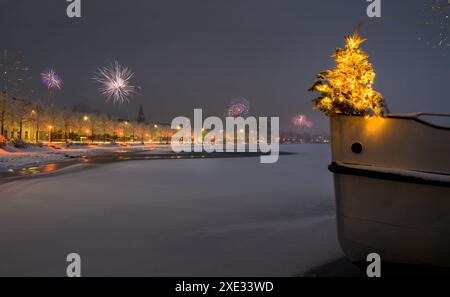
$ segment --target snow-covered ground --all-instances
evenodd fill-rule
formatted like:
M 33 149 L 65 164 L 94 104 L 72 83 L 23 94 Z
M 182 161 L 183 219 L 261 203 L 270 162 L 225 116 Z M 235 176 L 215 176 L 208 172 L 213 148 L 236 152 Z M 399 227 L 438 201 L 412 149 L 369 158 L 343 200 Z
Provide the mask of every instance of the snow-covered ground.
M 3 172 L 20 168 L 45 164 L 51 162 L 57 162 L 79 157 L 95 154 L 117 152 L 135 152 L 147 150 L 150 150 L 166 152 L 171 151 L 170 146 L 150 145 L 134 145 L 130 146 L 112 145 L 104 144 L 106 145 L 72 145 L 68 147 L 63 145 L 45 146 L 41 147 L 37 146 L 31 146 L 25 149 L 18 149 L 11 146 L 7 147 L 0 147 L 0 172 Z
M 55 176 L 20 180 L 0 186 L 0 276 L 42 275 L 65 276 L 67 254 L 74 252 L 81 254 L 83 276 L 293 276 L 343 257 L 337 241 L 332 177 L 327 169 L 330 159 L 329 147 L 325 145 L 282 146 L 282 151 L 296 151 L 296 155 L 283 155 L 276 164 L 259 164 L 259 158 L 196 159 L 132 161 L 95 165 L 88 170 L 78 170 Z

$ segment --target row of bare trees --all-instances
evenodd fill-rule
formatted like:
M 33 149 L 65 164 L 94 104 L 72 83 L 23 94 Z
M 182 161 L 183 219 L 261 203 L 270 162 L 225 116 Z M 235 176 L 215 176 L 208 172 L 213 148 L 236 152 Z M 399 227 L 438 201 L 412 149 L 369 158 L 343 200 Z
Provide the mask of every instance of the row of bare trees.
M 33 103 L 21 98 L 12 96 L 4 92 L 0 94 L 0 121 L 1 135 L 10 140 L 17 140 L 27 142 L 57 141 L 72 142 L 76 141 L 105 142 L 125 141 L 154 142 L 166 142 L 170 137 L 172 132 L 169 125 L 142 123 L 142 122 L 112 119 L 108 114 L 82 113 L 58 108 L 53 105 L 46 103 Z

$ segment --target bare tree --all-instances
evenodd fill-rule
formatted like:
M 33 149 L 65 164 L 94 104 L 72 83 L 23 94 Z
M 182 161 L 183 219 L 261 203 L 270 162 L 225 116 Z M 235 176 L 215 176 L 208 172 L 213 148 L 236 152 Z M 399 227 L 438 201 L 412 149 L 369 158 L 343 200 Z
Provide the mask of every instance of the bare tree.
M 7 103 L 8 97 L 12 94 L 20 94 L 21 90 L 20 89 L 26 80 L 31 79 L 30 72 L 30 67 L 25 64 L 24 60 L 24 56 L 19 52 L 14 52 L 6 49 L 2 51 L 2 56 L 0 60 L 0 77 L 3 90 L 3 96 L 0 97 L 0 129 L 1 135 L 4 135 L 4 130 L 5 126 L 6 116 L 9 107 Z
M 13 121 L 19 124 L 19 132 L 18 136 L 19 140 L 23 140 L 23 131 L 24 123 L 30 120 L 32 109 L 32 103 L 28 102 L 22 98 L 18 98 L 14 97 L 12 99 L 13 104 L 12 105 L 13 109 L 12 111 L 13 117 Z

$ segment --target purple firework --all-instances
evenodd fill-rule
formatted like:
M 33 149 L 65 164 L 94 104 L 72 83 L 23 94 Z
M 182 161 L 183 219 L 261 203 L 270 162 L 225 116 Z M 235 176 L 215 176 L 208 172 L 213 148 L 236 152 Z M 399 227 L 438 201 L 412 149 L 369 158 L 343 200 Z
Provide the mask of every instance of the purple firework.
M 312 122 L 308 120 L 306 116 L 302 114 L 296 115 L 298 116 L 293 117 L 292 122 L 295 126 L 302 127 L 312 128 L 313 124 Z
M 52 69 L 49 70 L 42 73 L 41 74 L 41 80 L 44 85 L 50 90 L 54 89 L 61 90 L 63 83 L 63 82 L 60 76 Z
M 231 101 L 229 108 L 227 110 L 227 116 L 232 117 L 242 117 L 248 115 L 250 109 L 250 105 L 247 99 L 243 98 L 239 98 Z

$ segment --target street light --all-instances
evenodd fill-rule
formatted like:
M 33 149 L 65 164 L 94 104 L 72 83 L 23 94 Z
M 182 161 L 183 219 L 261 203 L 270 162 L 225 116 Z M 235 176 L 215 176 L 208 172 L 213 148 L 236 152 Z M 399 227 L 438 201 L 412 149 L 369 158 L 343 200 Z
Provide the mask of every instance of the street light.
M 94 124 L 91 120 L 91 126 L 92 130 L 91 137 L 91 141 L 93 144 L 94 140 Z M 86 114 L 83 118 L 84 123 L 85 122 L 90 121 L 89 117 Z M 85 133 L 88 134 L 90 133 L 88 132 Z M 85 130 L 88 131 L 90 130 Z M 88 135 L 86 136 L 89 137 Z
M 49 125 L 51 126 L 48 126 L 50 132 L 49 133 L 49 141 L 51 144 L 52 140 L 52 134 L 53 126 Z
M 127 129 L 129 125 L 129 122 L 128 121 L 124 121 L 124 126 L 125 126 L 123 130 L 123 142 L 126 142 L 127 135 L 128 133 L 128 129 Z

